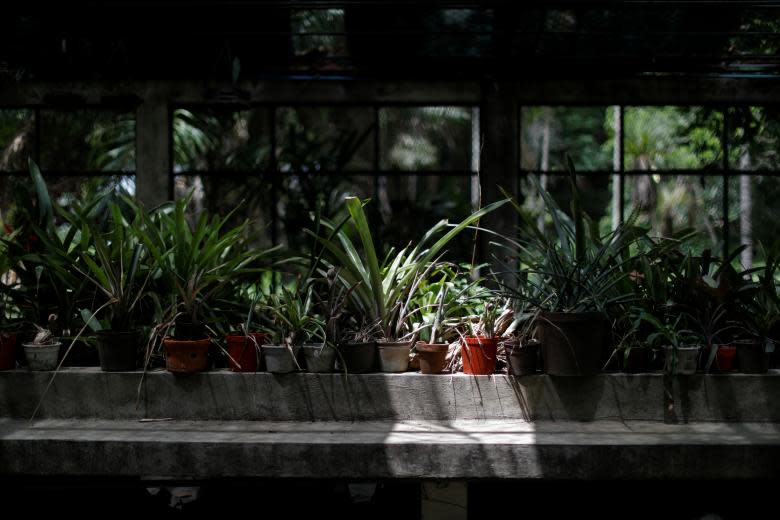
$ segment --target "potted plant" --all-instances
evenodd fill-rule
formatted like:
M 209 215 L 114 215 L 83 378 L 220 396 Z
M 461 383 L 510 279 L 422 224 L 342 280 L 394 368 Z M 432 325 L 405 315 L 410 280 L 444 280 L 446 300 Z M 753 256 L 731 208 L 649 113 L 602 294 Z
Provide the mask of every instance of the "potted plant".
M 499 308 L 491 301 L 485 301 L 482 306 L 482 310 L 479 321 L 475 324 L 471 319 L 468 323 L 470 333 L 462 338 L 461 350 L 463 365 L 463 373 L 473 375 L 489 375 L 495 373 L 497 349 L 499 338 L 496 332 L 496 321 L 499 315 Z
M 320 303 L 323 308 L 323 313 L 325 324 L 325 333 L 324 342 L 306 344 L 302 346 L 307 371 L 314 373 L 326 373 L 333 372 L 337 355 L 338 355 L 337 344 L 343 322 L 346 317 L 345 309 L 349 294 L 354 287 L 348 289 L 340 284 L 338 280 L 338 273 L 335 268 L 331 268 L 326 272 L 327 296 Z
M 35 371 L 49 371 L 57 368 L 61 342 L 53 335 L 49 329 L 35 325 L 36 329 L 36 333 L 31 342 L 23 343 L 25 355 L 29 369 Z M 56 316 L 51 316 L 50 322 L 55 320 Z
M 222 315 L 215 307 L 218 303 L 231 300 L 233 283 L 240 278 L 256 274 L 262 270 L 258 265 L 261 258 L 274 250 L 251 250 L 247 245 L 247 223 L 225 230 L 230 215 L 209 217 L 204 211 L 191 226 L 185 213 L 191 196 L 162 206 L 150 214 L 144 214 L 140 236 L 150 255 L 153 267 L 152 277 L 156 284 L 155 293 L 163 296 L 164 300 L 159 304 L 162 323 L 161 332 L 165 336 L 162 340 L 167 370 L 174 372 L 187 373 L 205 370 L 208 366 L 208 357 L 211 340 L 205 320 L 218 321 Z M 172 328 L 174 333 L 165 335 Z
M 482 217 L 505 203 L 500 201 L 481 209 L 454 226 L 449 226 L 446 221 L 441 221 L 431 228 L 416 245 L 410 245 L 387 255 L 384 262 L 380 263 L 364 210 L 364 204 L 357 197 L 347 197 L 345 203 L 349 216 L 339 224 L 323 221 L 329 233 L 324 237 L 311 232 L 340 269 L 337 277 L 345 287 L 352 288 L 350 299 L 355 312 L 365 318 L 358 334 L 340 346 L 340 351 L 346 362 L 354 348 L 363 351 L 366 359 L 371 357 L 371 340 L 376 341 L 377 355 L 381 369 L 394 372 L 406 370 L 415 331 L 409 329 L 409 317 L 412 310 L 411 303 L 419 287 L 436 266 L 443 249 L 455 236 Z M 358 236 L 362 250 L 361 255 L 352 240 L 352 232 Z M 377 335 L 373 337 L 365 337 L 365 332 L 373 330 L 376 324 Z M 448 227 L 452 228 L 437 239 L 435 238 Z M 357 338 L 369 341 L 356 342 Z M 349 230 L 344 229 L 349 224 Z
M 446 280 L 439 282 L 439 289 L 435 296 L 435 302 L 430 306 L 431 314 L 431 321 L 427 341 L 419 341 L 415 344 L 414 349 L 418 359 L 421 373 L 426 374 L 440 374 L 445 370 L 447 363 L 447 357 L 451 345 L 444 339 L 445 321 L 448 312 L 452 307 L 452 302 L 448 300 L 450 288 Z M 425 327 L 421 327 L 421 336 L 425 331 Z
M 668 315 L 661 319 L 643 311 L 638 318 L 651 326 L 653 331 L 647 337 L 648 344 L 661 346 L 665 352 L 664 372 L 671 375 L 691 375 L 697 372 L 699 354 L 702 348 L 702 337 L 691 331 L 681 327 L 682 316 L 678 314 L 673 321 Z
M 503 346 L 509 373 L 516 376 L 532 375 L 536 373 L 541 345 L 540 341 L 534 337 L 538 315 L 538 311 L 529 313 L 527 309 L 517 308 L 514 313 L 514 320 L 510 331 L 506 331 L 509 337 L 503 341 Z
M 272 343 L 262 345 L 262 350 L 265 360 L 267 371 L 273 373 L 287 373 L 302 369 L 298 362 L 298 353 L 303 345 L 318 339 L 321 345 L 325 338 L 324 321 L 313 313 L 314 305 L 313 286 L 310 284 L 297 290 L 282 288 L 281 294 L 270 295 L 269 302 L 262 307 L 272 316 L 274 328 L 272 335 Z

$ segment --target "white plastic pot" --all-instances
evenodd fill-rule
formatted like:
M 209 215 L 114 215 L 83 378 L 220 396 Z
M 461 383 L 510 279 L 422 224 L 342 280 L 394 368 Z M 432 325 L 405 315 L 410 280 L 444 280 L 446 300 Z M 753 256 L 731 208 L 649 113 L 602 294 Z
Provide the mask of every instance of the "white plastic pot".
M 267 371 L 273 373 L 288 373 L 293 372 L 299 369 L 296 360 L 301 347 L 297 346 L 290 348 L 284 345 L 262 345 L 261 347 L 266 366 Z
M 23 344 L 23 346 L 29 369 L 35 371 L 46 371 L 56 369 L 58 362 L 58 358 L 61 342 L 48 345 L 41 345 L 30 343 Z

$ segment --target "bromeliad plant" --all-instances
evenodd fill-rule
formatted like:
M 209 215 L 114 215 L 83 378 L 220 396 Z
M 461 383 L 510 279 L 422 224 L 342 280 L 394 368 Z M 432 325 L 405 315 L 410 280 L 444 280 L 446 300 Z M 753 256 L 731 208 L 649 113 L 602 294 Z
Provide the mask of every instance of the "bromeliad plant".
M 324 220 L 323 225 L 330 232 L 325 237 L 311 232 L 329 254 L 332 263 L 325 263 L 326 270 L 334 265 L 339 268 L 339 278 L 346 288 L 354 288 L 350 294 L 355 313 L 365 317 L 366 323 L 379 323 L 381 339 L 391 341 L 413 338 L 415 331 L 410 330 L 410 314 L 414 311 L 412 301 L 420 286 L 436 267 L 447 244 L 462 231 L 492 211 L 503 205 L 506 201 L 500 201 L 487 206 L 469 216 L 457 225 L 449 226 L 447 221 L 441 221 L 428 230 L 416 245 L 411 244 L 397 252 L 392 251 L 380 262 L 377 251 L 364 210 L 364 204 L 357 197 L 347 197 L 345 203 L 350 217 L 339 225 Z M 360 248 L 353 241 L 353 234 L 357 235 Z M 448 231 L 438 238 L 435 238 L 449 227 Z

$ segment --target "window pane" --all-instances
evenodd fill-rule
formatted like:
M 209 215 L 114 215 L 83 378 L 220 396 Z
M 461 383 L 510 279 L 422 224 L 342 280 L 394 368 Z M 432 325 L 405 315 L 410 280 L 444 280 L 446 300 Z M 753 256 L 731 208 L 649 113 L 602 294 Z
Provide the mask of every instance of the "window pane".
M 219 107 L 214 108 L 181 109 L 175 110 L 173 124 L 174 172 L 193 171 L 255 171 L 267 169 L 270 161 L 270 114 L 266 108 L 255 108 L 243 110 Z
M 702 107 L 667 107 L 626 107 L 624 115 L 625 153 L 625 170 L 658 170 L 722 168 L 722 161 L 721 135 L 722 131 L 722 112 Z
M 747 171 L 768 170 L 775 170 L 780 169 L 780 107 L 737 107 L 729 110 L 729 162 L 732 169 Z
M 591 107 L 537 106 L 521 108 L 521 146 L 520 153 L 522 169 L 536 171 L 562 171 L 566 169 L 566 154 L 570 155 L 578 171 L 610 171 L 619 167 L 615 162 L 613 155 L 615 109 L 611 107 Z
M 29 156 L 34 158 L 35 142 L 35 126 L 34 111 L 22 109 L 1 109 L 0 114 L 0 171 L 20 171 L 27 170 L 27 162 Z
M 670 236 L 687 228 L 697 232 L 696 238 L 689 243 L 692 249 L 699 252 L 707 248 L 719 255 L 722 251 L 723 227 L 722 198 L 723 178 L 719 175 L 710 176 L 690 175 L 668 175 L 649 174 L 647 175 L 626 175 L 625 204 L 626 217 L 633 211 L 638 212 L 638 224 L 649 226 L 653 236 Z
M 70 171 L 100 171 L 131 172 L 135 170 L 135 117 L 134 112 L 91 109 L 77 110 L 40 110 L 41 138 L 41 170 Z
M 334 172 L 344 170 L 374 170 L 374 119 L 373 110 L 369 107 L 356 108 L 338 107 L 278 108 L 276 113 L 277 123 L 277 160 L 279 170 L 285 172 L 329 171 Z
M 347 48 L 344 21 L 344 11 L 340 9 L 317 9 L 309 10 L 294 11 L 291 16 L 291 28 L 293 36 L 293 43 L 294 51 L 297 56 L 312 56 L 318 59 L 323 57 L 344 56 Z
M 777 204 L 780 194 L 780 177 L 749 174 L 751 175 L 735 175 L 729 179 L 729 200 L 730 246 L 732 250 L 742 244 L 750 246 L 741 256 L 742 263 L 746 267 L 762 263 L 765 259 L 763 252 L 759 244 L 769 248 L 777 241 L 780 218 L 780 208 Z
M 411 171 L 420 170 L 449 170 L 472 171 L 472 109 L 468 107 L 438 107 L 384 108 L 380 109 L 380 165 L 382 169 Z

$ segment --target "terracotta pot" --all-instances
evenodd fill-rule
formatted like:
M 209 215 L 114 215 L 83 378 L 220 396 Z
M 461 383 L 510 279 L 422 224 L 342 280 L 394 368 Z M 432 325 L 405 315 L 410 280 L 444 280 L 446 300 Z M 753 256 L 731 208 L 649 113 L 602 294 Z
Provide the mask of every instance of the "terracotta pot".
M 0 332 L 0 370 L 10 370 L 15 368 L 16 364 L 17 338 L 17 333 L 10 333 Z
M 553 312 L 543 312 L 538 321 L 538 331 L 543 350 L 544 371 L 549 374 L 559 376 L 590 376 L 598 374 L 601 369 L 606 337 L 607 324 L 605 314 L 598 312 L 581 312 L 575 313 Z
M 334 371 L 335 362 L 337 353 L 336 349 L 330 345 L 324 345 L 320 343 L 307 343 L 302 346 L 307 371 L 313 373 L 330 373 Z
M 415 347 L 419 363 L 420 370 L 422 374 L 439 374 L 443 372 L 446 366 L 446 359 L 449 349 L 449 344 L 433 344 L 418 342 Z
M 735 370 L 737 354 L 737 348 L 733 345 L 718 345 L 715 358 L 714 368 L 719 372 L 731 372 Z
M 363 343 L 344 343 L 339 346 L 339 351 L 340 355 L 336 361 L 336 370 L 355 374 L 372 372 L 376 363 L 377 353 L 376 342 L 365 342 Z
M 667 374 L 680 375 L 691 375 L 695 374 L 698 366 L 698 359 L 701 348 L 701 345 L 687 345 L 675 349 L 670 346 L 665 347 L 666 351 L 665 358 L 665 364 L 664 369 Z
M 166 369 L 171 372 L 180 373 L 194 373 L 206 370 L 208 366 L 208 352 L 211 341 L 210 338 L 206 338 L 198 340 L 178 340 L 171 338 L 166 338 L 163 340 L 166 362 Z
M 497 346 L 499 339 L 498 337 L 489 338 L 481 336 L 473 337 L 469 336 L 464 338 L 462 346 L 463 373 L 473 375 L 489 375 L 495 373 Z
M 376 342 L 377 347 L 379 370 L 385 373 L 399 373 L 407 371 L 409 366 L 409 360 L 411 348 L 411 342 Z
M 538 354 L 541 346 L 539 341 L 531 340 L 524 344 L 514 341 L 508 341 L 504 342 L 504 346 L 508 365 L 508 370 L 510 374 L 517 376 L 531 375 L 536 373 Z
M 23 346 L 29 369 L 33 371 L 44 371 L 55 370 L 57 367 L 61 343 L 58 342 L 50 345 L 39 345 L 31 343 L 25 343 Z
M 139 330 L 122 332 L 116 332 L 109 330 L 104 330 L 96 332 L 96 339 L 100 362 L 101 369 L 104 371 L 130 371 L 135 370 L 137 363 L 138 349 L 140 342 L 141 334 Z
M 266 342 L 268 334 L 257 332 L 252 332 L 247 335 L 240 333 L 227 334 L 226 339 L 228 358 L 228 365 L 231 371 L 238 372 L 256 372 L 261 369 L 262 363 L 262 358 L 260 346 Z
M 740 369 L 742 373 L 758 374 L 768 372 L 770 357 L 766 350 L 763 342 L 748 340 L 744 341 L 737 341 L 733 343 L 736 345 Z

